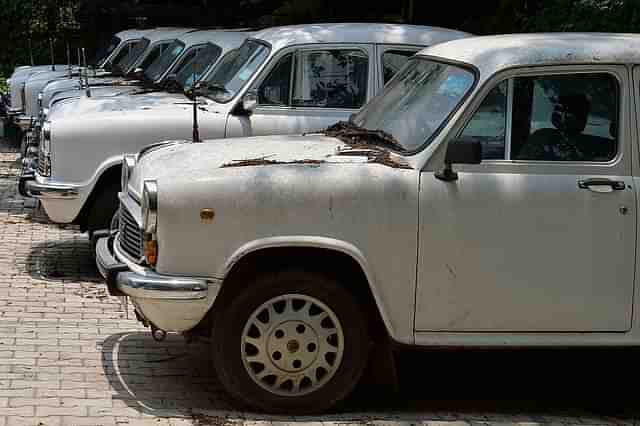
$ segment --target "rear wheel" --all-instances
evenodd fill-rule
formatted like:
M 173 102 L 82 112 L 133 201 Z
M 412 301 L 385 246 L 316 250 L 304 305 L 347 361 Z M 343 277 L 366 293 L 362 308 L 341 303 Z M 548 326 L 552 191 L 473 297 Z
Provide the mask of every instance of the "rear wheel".
M 362 310 L 352 294 L 335 280 L 318 274 L 299 271 L 290 271 L 279 273 L 269 273 L 257 278 L 243 291 L 223 306 L 216 307 L 213 329 L 213 361 L 221 381 L 230 393 L 248 405 L 272 412 L 303 413 L 324 411 L 345 398 L 357 384 L 366 365 L 369 343 L 367 325 Z

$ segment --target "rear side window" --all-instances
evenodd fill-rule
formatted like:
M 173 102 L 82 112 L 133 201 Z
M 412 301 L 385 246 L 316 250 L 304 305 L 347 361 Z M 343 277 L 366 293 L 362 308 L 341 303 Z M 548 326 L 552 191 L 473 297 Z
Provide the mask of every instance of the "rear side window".
M 368 56 L 364 51 L 355 50 L 305 50 L 297 53 L 294 68 L 294 81 L 292 105 L 300 107 L 341 108 L 358 109 L 365 103 L 368 85 Z
M 396 50 L 387 50 L 382 54 L 382 58 L 383 81 L 384 85 L 402 68 L 410 57 L 414 55 L 416 51 Z
M 534 77 L 517 77 L 514 82 L 512 149 L 511 158 L 515 160 L 601 162 L 612 160 L 617 153 L 618 137 L 618 108 L 620 100 L 620 92 L 618 83 L 614 76 L 604 73 L 558 75 Z

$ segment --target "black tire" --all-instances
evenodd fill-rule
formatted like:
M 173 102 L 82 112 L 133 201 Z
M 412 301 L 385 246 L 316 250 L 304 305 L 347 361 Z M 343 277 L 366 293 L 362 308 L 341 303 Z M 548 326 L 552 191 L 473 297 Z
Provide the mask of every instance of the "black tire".
M 366 320 L 362 309 L 352 294 L 335 280 L 320 274 L 302 271 L 285 271 L 277 273 L 266 273 L 253 279 L 243 291 L 233 296 L 231 301 L 214 307 L 213 335 L 212 340 L 213 363 L 221 382 L 231 395 L 248 406 L 271 412 L 293 414 L 305 414 L 325 411 L 340 402 L 351 393 L 359 381 L 366 366 L 370 343 Z M 245 369 L 241 354 L 241 339 L 244 328 L 251 315 L 264 303 L 276 297 L 291 294 L 310 296 L 323 303 L 335 314 L 342 328 L 344 348 L 341 361 L 332 377 L 317 389 L 303 395 L 285 396 L 271 392 L 258 385 Z
M 119 205 L 118 194 L 120 190 L 120 183 L 111 182 L 100 188 L 96 188 L 95 191 L 99 191 L 95 195 L 87 217 L 87 230 L 89 231 L 89 235 L 98 230 L 109 229 L 114 215 L 118 209 Z

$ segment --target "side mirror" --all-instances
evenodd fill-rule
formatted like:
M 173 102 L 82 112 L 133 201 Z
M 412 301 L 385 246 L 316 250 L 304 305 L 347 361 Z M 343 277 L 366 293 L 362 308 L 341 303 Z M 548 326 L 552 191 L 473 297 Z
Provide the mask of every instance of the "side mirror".
M 454 139 L 448 143 L 443 169 L 435 173 L 435 177 L 444 181 L 453 181 L 458 179 L 458 175 L 452 168 L 452 164 L 480 164 L 482 160 L 482 146 L 480 142 L 475 140 Z
M 249 91 L 243 96 L 242 101 L 242 107 L 247 115 L 251 115 L 255 110 L 258 104 L 258 97 L 257 93 L 253 91 Z

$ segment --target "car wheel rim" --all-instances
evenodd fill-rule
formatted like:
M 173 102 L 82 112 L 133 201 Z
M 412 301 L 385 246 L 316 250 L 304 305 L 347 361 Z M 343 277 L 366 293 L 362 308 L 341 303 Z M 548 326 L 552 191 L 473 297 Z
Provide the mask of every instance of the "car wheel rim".
M 321 388 L 332 378 L 340 366 L 344 350 L 344 338 L 341 324 L 333 311 L 322 302 L 310 296 L 297 294 L 288 294 L 270 299 L 253 311 L 243 330 L 241 345 L 241 354 L 244 367 L 251 378 L 262 388 L 274 394 L 284 396 L 301 396 Z

